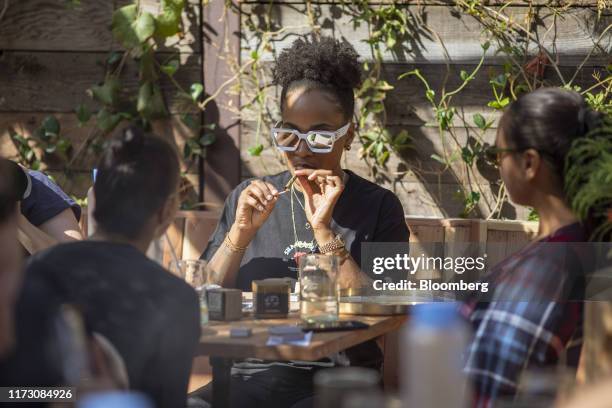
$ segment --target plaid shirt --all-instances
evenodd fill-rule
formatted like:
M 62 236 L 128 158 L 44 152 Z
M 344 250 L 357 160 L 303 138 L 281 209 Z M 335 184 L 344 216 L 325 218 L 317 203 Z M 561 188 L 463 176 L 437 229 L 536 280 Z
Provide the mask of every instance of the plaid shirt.
M 527 368 L 538 366 L 550 366 L 560 363 L 577 368 L 582 336 L 583 306 L 581 302 L 571 302 L 567 299 L 577 299 L 576 290 L 584 287 L 576 280 L 573 252 L 567 242 L 585 241 L 586 235 L 579 224 L 573 224 L 560 229 L 545 239 L 532 243 L 495 266 L 485 279 L 489 284 L 491 297 L 485 303 L 482 296 L 474 298 L 463 304 L 462 311 L 474 327 L 474 338 L 467 352 L 465 369 L 474 387 L 474 407 L 492 407 L 496 398 L 515 394 L 521 373 Z

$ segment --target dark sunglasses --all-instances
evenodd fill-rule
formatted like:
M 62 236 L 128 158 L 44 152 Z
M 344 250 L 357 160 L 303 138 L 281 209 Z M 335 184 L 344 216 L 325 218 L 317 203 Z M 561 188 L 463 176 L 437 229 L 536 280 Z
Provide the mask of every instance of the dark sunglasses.
M 495 146 L 487 146 L 483 151 L 485 159 L 489 162 L 499 166 L 504 153 L 516 153 L 521 152 L 528 149 L 503 148 Z
M 485 159 L 489 162 L 499 166 L 504 153 L 518 153 L 523 152 L 530 149 L 533 149 L 537 151 L 543 159 L 554 165 L 555 165 L 555 161 L 553 156 L 547 152 L 530 147 L 520 148 L 502 148 L 495 146 L 490 146 L 483 149 Z

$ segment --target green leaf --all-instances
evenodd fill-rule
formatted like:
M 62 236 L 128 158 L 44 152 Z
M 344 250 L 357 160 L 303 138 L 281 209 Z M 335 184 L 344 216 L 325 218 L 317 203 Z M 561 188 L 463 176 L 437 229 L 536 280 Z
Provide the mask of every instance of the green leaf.
M 539 215 L 537 211 L 533 208 L 531 208 L 529 213 L 528 216 L 528 221 L 539 221 Z
M 383 143 L 379 141 L 378 143 L 377 141 L 374 149 L 374 153 L 376 157 L 379 157 L 383 151 L 384 146 L 385 147 Z
M 468 147 L 463 147 L 461 150 L 461 156 L 464 162 L 471 166 L 473 163 L 474 156 L 474 152 Z
M 388 160 L 390 156 L 390 152 L 388 151 L 389 150 L 385 151 L 380 155 L 377 158 L 377 160 L 380 165 L 384 165 Z
M 501 108 L 503 108 L 509 104 L 510 102 L 510 98 L 508 97 L 504 97 L 500 102 L 499 100 Z
M 53 144 L 48 146 L 44 149 L 47 154 L 53 154 L 55 151 L 57 147 Z
M 466 81 L 468 79 L 469 75 L 465 70 L 461 70 L 460 73 L 460 78 L 463 80 L 461 81 Z
M 213 144 L 216 140 L 216 135 L 212 132 L 205 132 L 203 136 L 199 139 L 200 144 L 203 146 L 209 146 Z
M 380 113 L 384 111 L 384 104 L 380 102 L 375 102 L 370 109 L 371 112 L 376 114 Z
M 137 101 L 137 110 L 141 115 L 143 117 L 147 119 L 155 119 L 167 116 L 167 112 L 160 89 L 158 84 L 149 82 L 145 82 L 140 86 Z
M 200 126 L 199 122 L 197 122 L 195 117 L 191 114 L 183 114 L 181 117 L 181 121 L 188 127 L 193 130 L 199 130 Z
M 509 97 L 505 97 L 499 101 L 491 101 L 486 105 L 492 108 L 500 110 L 502 109 L 510 103 L 510 99 Z
M 72 145 L 69 139 L 64 138 L 60 138 L 62 139 L 59 139 L 56 145 L 59 152 L 64 154 L 69 150 Z
M 193 101 L 197 102 L 203 92 L 203 85 L 200 83 L 195 83 L 191 85 L 190 90 L 190 94 L 192 98 Z
M 155 19 L 151 13 L 146 12 L 142 12 L 138 17 L 134 25 L 134 30 L 137 37 L 140 43 L 143 43 L 154 34 L 155 30 Z
M 440 156 L 436 154 L 432 154 L 430 157 L 434 160 L 442 164 L 446 165 L 447 163 L 445 159 Z
M 484 118 L 480 113 L 477 113 L 473 115 L 473 120 L 475 124 L 479 129 L 484 130 L 486 129 L 487 125 L 487 124 Z
M 114 51 L 113 53 L 112 51 L 106 61 L 109 66 L 113 66 L 117 64 L 121 59 L 123 55 L 121 52 Z
M 156 81 L 159 77 L 157 72 L 155 68 L 155 59 L 154 55 L 153 50 L 149 48 L 144 52 L 139 60 L 139 69 L 140 79 L 142 82 L 151 81 Z
M 82 104 L 80 104 L 75 110 L 77 118 L 79 122 L 79 126 L 82 126 L 89 121 L 92 115 L 91 111 L 89 109 L 86 105 Z
M 249 155 L 254 156 L 260 156 L 262 151 L 263 151 L 263 146 L 262 144 L 258 144 L 258 145 L 248 148 L 248 151 Z
M 257 61 L 259 59 L 259 55 L 258 50 L 253 50 L 250 55 L 253 60 Z
M 394 144 L 396 148 L 398 148 L 407 147 L 411 138 L 410 134 L 405 130 L 401 130 L 395 137 L 394 140 Z
M 59 135 L 60 129 L 60 124 L 58 120 L 53 116 L 46 116 L 42 123 L 42 127 L 44 130 L 46 136 L 55 136 Z
M 113 13 L 111 25 L 113 34 L 117 40 L 130 49 L 140 44 L 134 32 L 132 25 L 135 21 L 137 17 L 138 10 L 136 4 L 131 4 L 118 9 Z
M 490 47 L 490 41 L 487 41 L 481 45 L 482 49 L 485 51 L 487 51 Z
M 99 129 L 106 133 L 110 132 L 119 124 L 122 119 L 122 114 L 113 114 L 103 107 L 98 113 L 96 118 L 97 120 L 97 125 Z
M 501 74 L 496 77 L 492 79 L 489 81 L 491 85 L 497 86 L 501 88 L 505 87 L 507 80 L 507 78 L 505 74 Z
M 129 49 L 138 47 L 154 34 L 155 30 L 155 19 L 149 12 L 143 12 L 139 13 L 136 5 L 132 4 L 117 9 L 113 14 L 111 26 L 113 34 L 118 41 L 124 46 Z
M 390 31 L 386 41 L 386 46 L 389 50 L 390 49 L 394 48 L 397 42 L 396 37 L 395 31 Z
M 93 98 L 103 103 L 103 104 L 113 106 L 116 102 L 118 97 L 120 86 L 119 80 L 113 77 L 106 80 L 104 84 L 100 86 L 96 85 L 90 88 L 89 92 Z
M 381 80 L 376 83 L 376 87 L 378 90 L 385 91 L 389 91 L 394 89 L 394 86 L 390 85 L 387 81 Z
M 162 13 L 156 17 L 156 21 L 155 34 L 160 37 L 170 37 L 178 33 L 180 30 L 181 15 L 185 5 L 185 0 L 162 0 L 161 5 Z
M 434 103 L 434 101 L 435 91 L 434 91 L 430 89 L 428 90 L 427 90 L 425 95 L 428 101 L 432 102 L 430 103 Z

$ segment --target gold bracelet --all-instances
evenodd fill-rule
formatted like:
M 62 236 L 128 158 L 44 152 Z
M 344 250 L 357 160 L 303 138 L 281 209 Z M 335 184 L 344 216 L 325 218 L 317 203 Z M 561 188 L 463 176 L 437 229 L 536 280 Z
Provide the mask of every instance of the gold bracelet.
M 237 253 L 245 252 L 244 251 L 248 248 L 246 247 L 241 247 L 234 244 L 229 237 L 229 233 L 227 233 L 225 237 L 223 242 L 230 251 Z

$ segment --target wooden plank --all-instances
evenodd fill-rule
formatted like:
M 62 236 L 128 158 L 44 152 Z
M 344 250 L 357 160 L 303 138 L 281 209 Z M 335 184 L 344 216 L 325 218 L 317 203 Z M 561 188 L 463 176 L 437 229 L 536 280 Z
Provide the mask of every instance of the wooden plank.
M 515 0 L 509 3 L 508 0 L 481 0 L 481 3 L 488 5 L 508 5 L 508 7 L 516 7 L 530 5 L 570 6 L 595 7 L 598 5 L 598 0 Z M 452 6 L 457 2 L 453 0 L 372 0 L 367 2 L 370 5 L 386 5 L 390 4 L 401 5 L 433 5 Z M 296 4 L 303 4 L 304 0 L 276 0 L 275 3 L 285 5 Z M 271 2 L 268 0 L 240 0 L 244 4 L 258 4 L 267 5 Z M 336 0 L 311 0 L 311 4 L 338 4 L 342 1 Z
M 90 170 L 96 166 L 100 157 L 99 153 L 85 149 L 83 153 L 81 148 L 90 134 L 92 126 L 79 127 L 76 115 L 72 114 L 53 114 L 60 122 L 62 135 L 71 141 L 73 149 L 69 160 L 75 159 L 70 165 L 70 174 L 61 174 L 66 169 L 68 162 L 57 156 L 44 156 L 43 169 L 59 173 L 59 180 L 70 179 L 67 192 L 83 197 L 91 181 Z M 0 113 L 0 155 L 15 159 L 17 158 L 17 150 L 9 135 L 9 128 L 12 128 L 29 139 L 33 132 L 37 129 L 48 114 L 44 113 Z M 193 133 L 181 120 L 179 116 L 174 115 L 167 119 L 153 122 L 153 133 L 173 143 L 177 148 L 181 162 L 181 171 L 189 173 L 197 172 L 197 168 L 189 161 L 184 159 L 182 153 L 186 139 L 195 137 Z M 193 188 L 191 192 L 187 189 L 187 195 L 193 194 L 192 201 L 197 201 L 197 190 L 199 183 L 197 179 L 192 180 Z M 120 131 L 120 127 L 113 132 L 117 135 Z M 37 154 L 41 157 L 42 152 L 38 149 Z M 122 126 L 128 125 L 125 122 Z
M 407 77 L 399 80 L 400 75 L 418 68 L 423 76 L 427 80 L 439 99 L 444 83 L 446 92 L 455 91 L 462 83 L 460 76 L 461 70 L 470 73 L 477 67 L 473 64 L 450 64 L 449 69 L 443 64 L 430 64 L 388 63 L 382 66 L 382 78 L 395 88 L 387 94 L 385 103 L 386 111 L 386 122 L 388 126 L 417 127 L 433 127 L 437 130 L 437 123 L 433 106 L 425 99 L 425 88 L 421 81 L 414 76 Z M 480 69 L 473 80 L 459 93 L 450 100 L 450 105 L 458 110 L 449 126 L 459 128 L 476 128 L 473 119 L 474 114 L 481 113 L 487 121 L 493 121 L 492 129 L 496 129 L 502 112 L 488 107 L 487 103 L 495 99 L 489 80 L 505 72 L 503 66 L 486 62 Z M 240 113 L 244 124 L 242 142 L 242 149 L 256 144 L 256 120 L 258 111 L 245 107 Z M 607 75 L 606 66 L 586 66 L 579 71 L 573 84 L 586 89 L 598 83 L 595 77 L 603 78 Z M 280 93 L 279 87 L 269 86 L 265 92 L 266 110 L 272 113 L 274 120 L 280 117 L 278 102 Z M 544 80 L 546 86 L 558 86 L 563 85 L 555 71 L 550 67 L 545 70 Z M 242 87 L 242 100 L 253 100 L 255 91 L 249 82 Z M 272 83 L 272 63 L 266 63 L 263 69 L 263 82 L 267 84 Z M 559 70 L 567 82 L 576 72 L 577 68 L 561 66 Z M 266 127 L 259 136 L 258 142 L 268 142 L 270 137 Z M 445 85 L 444 79 L 448 72 L 448 79 Z
M 406 320 L 406 316 L 377 317 L 351 316 L 351 319 L 362 321 L 370 325 L 369 329 L 347 331 L 314 333 L 310 346 L 304 347 L 290 345 L 270 346 L 265 345 L 269 336 L 268 327 L 281 324 L 299 324 L 299 316 L 293 314 L 287 319 L 254 320 L 250 318 L 244 318 L 239 322 L 240 326 L 252 328 L 253 335 L 248 338 L 229 338 L 230 327 L 235 327 L 238 323 L 211 322 L 203 331 L 197 353 L 203 355 L 233 358 L 245 358 L 250 357 L 271 360 L 295 360 L 314 361 L 353 346 L 375 338 L 398 329 Z
M 431 106 L 425 98 L 425 88 L 421 81 L 413 76 L 398 80 L 399 76 L 414 69 L 418 68 L 437 95 L 436 100 L 440 97 L 444 79 L 448 72 L 448 80 L 445 88 L 447 93 L 456 89 L 462 84 L 460 77 L 460 71 L 472 72 L 477 66 L 469 64 L 452 64 L 447 72 L 446 65 L 434 64 L 424 64 L 419 66 L 408 64 L 386 64 L 383 68 L 383 78 L 396 88 L 388 93 L 385 105 L 388 117 L 387 121 L 388 125 L 419 126 L 437 125 L 434 112 Z M 497 128 L 497 122 L 501 116 L 501 112 L 487 107 L 487 103 L 495 99 L 489 81 L 503 72 L 503 67 L 498 65 L 487 62 L 481 68 L 472 81 L 458 94 L 452 98 L 450 105 L 457 108 L 457 114 L 450 126 L 457 127 L 466 127 L 474 128 L 473 115 L 478 112 L 483 115 L 487 121 L 494 121 L 493 129 Z M 586 66 L 579 71 L 573 84 L 586 89 L 598 83 L 594 76 L 603 78 L 607 75 L 605 65 L 600 66 Z M 545 70 L 544 81 L 547 86 L 560 86 L 562 83 L 553 68 L 549 67 Z M 577 66 L 561 66 L 560 71 L 565 80 L 569 81 L 577 70 Z
M 79 104 L 83 103 L 93 109 L 97 109 L 97 105 L 85 92 L 98 82 L 103 80 L 105 72 L 104 65 L 106 55 L 98 53 L 71 53 L 4 51 L 0 66 L 0 111 L 19 112 L 73 112 Z M 197 55 L 180 54 L 182 65 L 175 75 L 175 79 L 183 88 L 188 89 L 192 83 L 201 82 L 201 58 Z M 176 87 L 164 77 L 161 81 L 161 87 L 171 112 L 198 112 L 192 104 L 177 96 Z M 138 67 L 132 63 L 128 63 L 121 77 L 122 84 L 128 92 L 135 95 L 138 87 Z M 160 54 L 157 58 L 164 59 L 169 56 Z
M 70 9 L 61 3 L 45 0 L 30 0 L 18 2 L 10 1 L 0 27 L 0 49 L 7 50 L 105 52 L 122 48 L 113 39 L 110 29 L 114 2 L 117 8 L 134 2 L 130 0 L 106 1 L 84 1 L 77 7 Z M 169 52 L 200 53 L 199 29 L 200 7 L 198 0 L 190 0 L 183 15 L 184 35 L 180 38 L 176 37 L 168 39 L 160 50 Z M 159 13 L 160 0 L 140 0 L 143 9 L 155 15 Z
M 427 243 L 444 242 L 444 228 L 440 226 L 414 226 L 408 223 L 408 227 L 410 232 L 410 243 Z
M 544 34 L 555 18 L 548 8 L 514 7 L 503 11 L 509 18 L 522 23 L 529 11 L 534 11 L 539 19 L 537 34 L 548 49 L 553 49 L 553 41 L 556 41 L 560 64 L 572 66 L 578 65 L 593 46 L 593 38 L 610 23 L 611 17 L 606 15 L 594 25 L 598 11 L 593 8 L 574 8 L 569 10 L 557 25 L 554 36 Z M 426 6 L 423 10 L 426 16 L 427 26 L 438 34 L 440 39 L 445 46 L 453 62 L 476 63 L 482 54 L 481 45 L 485 40 L 480 23 L 470 16 L 456 13 L 454 8 L 446 6 Z M 270 8 L 273 27 L 297 27 L 274 42 L 274 47 L 278 50 L 288 47 L 297 36 L 288 34 L 304 35 L 311 31 L 306 6 L 295 4 L 291 5 L 275 4 L 271 7 L 244 3 L 243 26 L 248 26 L 246 19 L 251 19 L 250 23 L 256 27 L 266 20 L 261 16 Z M 371 48 L 363 40 L 369 38 L 369 27 L 365 24 L 355 28 L 349 13 L 342 6 L 321 4 L 312 6 L 312 13 L 315 17 L 315 23 L 321 27 L 321 34 L 343 39 L 351 43 L 358 53 L 366 58 L 371 58 Z M 421 27 L 412 33 L 409 42 L 391 51 L 383 50 L 384 61 L 402 61 L 416 63 L 443 63 L 446 59 L 445 50 L 438 40 Z M 258 36 L 245 29 L 242 47 L 243 59 L 247 60 L 249 53 L 258 45 Z M 487 53 L 487 61 L 503 62 L 503 54 L 496 55 L 497 46 L 493 41 Z M 608 58 L 605 54 L 593 59 L 595 65 L 605 65 Z M 610 49 L 612 38 L 606 38 L 601 45 L 604 49 Z M 262 56 L 263 60 L 273 60 L 273 55 L 269 52 L 264 52 Z M 532 41 L 529 48 L 530 52 L 537 54 L 537 48 Z M 409 10 L 415 13 L 419 12 L 419 8 L 411 6 Z
M 487 220 L 487 229 L 490 231 L 494 230 L 499 231 L 521 232 L 532 235 L 536 233 L 538 228 L 539 223 L 536 221 L 525 221 L 503 220 Z
M 508 253 L 507 249 L 507 245 L 509 233 L 508 231 L 492 230 L 488 230 L 487 235 L 487 241 L 486 250 L 487 258 L 486 262 L 487 270 L 489 270 L 495 265 L 507 257 Z
M 210 147 L 203 165 L 203 196 L 206 201 L 222 203 L 231 190 L 240 182 L 240 127 L 236 116 L 230 108 L 236 108 L 240 106 L 240 95 L 230 95 L 225 88 L 216 99 L 207 106 L 204 117 L 205 124 L 215 124 L 216 142 Z M 226 9 L 223 2 L 215 1 L 207 5 L 203 11 L 203 38 L 204 62 L 202 67 L 205 93 L 206 97 L 215 93 L 234 75 L 231 68 L 232 64 L 240 64 L 240 42 L 236 33 L 240 33 L 240 17 L 237 13 Z
M 170 225 L 163 238 L 164 238 L 163 250 L 162 265 L 167 268 L 171 263 L 175 262 L 175 257 L 180 260 L 182 254 L 184 237 L 185 222 L 185 218 L 176 218 Z M 172 272 L 179 272 L 176 268 L 171 269 Z
M 383 354 L 384 358 L 383 363 L 383 387 L 386 392 L 397 392 L 399 387 L 400 369 L 400 350 L 404 346 L 401 342 L 401 328 L 399 329 L 388 333 L 383 337 L 384 343 L 384 350 Z

